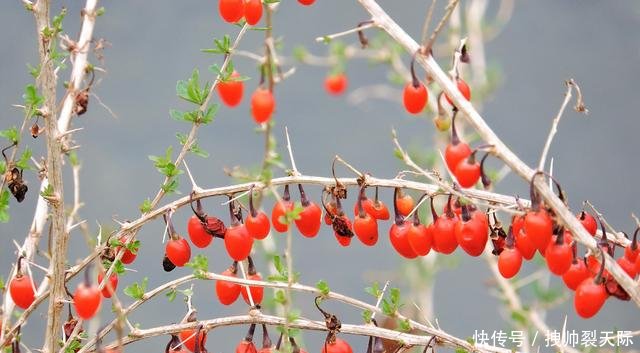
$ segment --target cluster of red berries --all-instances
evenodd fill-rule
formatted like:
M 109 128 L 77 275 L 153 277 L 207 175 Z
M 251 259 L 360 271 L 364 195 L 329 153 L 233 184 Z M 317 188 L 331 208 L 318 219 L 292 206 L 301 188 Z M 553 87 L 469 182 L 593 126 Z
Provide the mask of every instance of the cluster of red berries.
M 581 258 L 577 256 L 577 244 L 571 233 L 555 223 L 552 211 L 545 208 L 532 186 L 532 207 L 523 215 L 514 216 L 507 234 L 499 225 L 492 227 L 492 240 L 494 247 L 494 254 L 498 256 L 498 270 L 504 278 L 512 278 L 518 273 L 524 260 L 531 260 L 537 252 L 544 258 L 550 272 L 561 277 L 568 289 L 575 291 L 574 306 L 577 313 L 584 318 L 589 318 L 597 314 L 610 295 L 622 300 L 630 300 L 629 295 L 604 268 L 604 261 L 600 261 L 593 253 Z M 634 278 L 640 269 L 640 260 L 638 260 L 637 229 L 632 242 L 625 250 L 625 254 L 616 261 L 630 277 Z M 597 220 L 583 209 L 577 217 L 589 234 L 595 237 L 597 229 Z M 598 242 L 604 258 L 604 253 L 614 256 L 615 245 L 607 239 L 606 232 L 600 221 L 602 229 L 602 239 Z
M 455 177 L 459 185 L 464 188 L 470 188 L 476 185 L 480 179 L 486 189 L 491 184 L 490 179 L 484 174 L 484 163 L 489 153 L 486 153 L 483 157 L 480 162 L 477 161 L 476 154 L 479 150 L 479 148 L 472 150 L 468 144 L 460 139 L 457 133 L 455 122 L 458 110 L 454 109 L 451 128 L 452 132 L 450 141 L 446 147 L 444 156 L 447 167 Z
M 261 19 L 263 11 L 263 7 L 262 0 L 219 0 L 218 7 L 221 18 L 228 23 L 235 23 L 239 21 L 243 18 L 245 19 L 246 23 L 252 26 L 256 25 Z
M 410 66 L 410 70 L 412 78 L 411 82 L 406 83 L 403 90 L 403 104 L 408 113 L 413 114 L 418 114 L 423 111 L 428 102 L 428 92 L 425 86 L 417 77 L 415 70 L 415 54 L 412 58 Z M 469 101 L 471 98 L 471 91 L 468 85 L 462 78 L 458 77 L 456 80 L 457 87 L 463 97 Z M 454 107 L 455 112 L 455 105 L 448 95 L 444 95 L 449 104 Z M 438 103 L 440 107 L 440 102 L 438 102 Z
M 79 317 L 86 320 L 92 318 L 99 310 L 102 298 L 101 293 L 97 285 L 91 283 L 89 276 L 89 268 L 85 272 L 85 278 L 83 282 L 79 283 L 72 297 L 74 307 Z M 9 292 L 12 300 L 20 309 L 26 309 L 30 307 L 35 300 L 35 284 L 31 276 L 24 272 L 21 264 L 24 259 L 22 256 L 18 260 L 16 270 L 16 274 L 9 283 Z M 102 292 L 105 297 L 110 297 L 117 284 L 117 277 L 113 274 L 109 281 L 105 286 Z M 103 278 L 102 273 L 97 281 L 101 282 Z
M 261 124 L 269 121 L 275 109 L 275 100 L 272 92 L 268 89 L 262 87 L 258 87 L 251 96 L 251 113 L 253 118 L 256 123 Z M 240 78 L 240 74 L 238 72 L 234 71 L 227 80 L 217 83 L 217 90 L 222 102 L 229 107 L 235 107 L 241 103 L 244 91 L 244 84 Z
M 241 294 L 247 305 L 251 305 L 253 300 L 253 305 L 256 306 L 261 304 L 264 294 L 264 288 L 260 286 L 248 286 L 222 280 L 217 280 L 215 287 L 217 297 L 221 304 L 226 305 L 230 305 L 234 303 Z M 262 280 L 262 276 L 257 272 L 251 257 L 248 257 L 249 266 L 247 279 L 251 280 L 260 281 Z M 222 272 L 222 275 L 232 277 L 237 277 L 238 261 L 234 261 L 232 265 L 229 268 Z

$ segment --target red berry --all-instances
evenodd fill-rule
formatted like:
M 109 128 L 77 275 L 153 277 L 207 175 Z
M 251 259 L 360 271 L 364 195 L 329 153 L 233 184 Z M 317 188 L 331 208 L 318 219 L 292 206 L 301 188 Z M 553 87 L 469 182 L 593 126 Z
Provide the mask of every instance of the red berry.
M 252 298 L 255 305 L 259 305 L 263 300 L 264 288 L 259 286 L 249 286 L 249 290 L 251 294 L 251 298 Z M 244 300 L 248 305 L 251 305 L 247 291 L 247 286 L 242 285 L 241 288 L 241 293 Z M 261 274 L 250 274 L 246 279 L 260 281 L 262 280 Z
M 239 21 L 243 17 L 244 13 L 244 0 L 219 0 L 219 11 L 220 15 L 226 22 L 231 23 L 235 23 Z
M 457 85 L 458 89 L 467 101 L 470 101 L 471 97 L 471 92 L 469 87 L 465 81 L 459 78 L 457 80 Z M 449 104 L 454 105 L 453 102 L 447 94 L 445 94 L 445 97 Z
M 398 210 L 401 215 L 406 217 L 406 216 L 410 214 L 414 207 L 414 202 L 413 198 L 409 195 L 408 194 L 404 194 L 403 195 L 401 191 L 398 192 L 398 197 L 395 198 L 395 202 L 397 206 Z
M 250 254 L 252 249 L 254 238 L 249 233 L 245 225 L 243 224 L 229 226 L 225 234 L 224 241 L 227 252 L 232 259 L 238 261 L 244 261 Z
M 259 124 L 267 122 L 270 118 L 275 108 L 275 100 L 272 93 L 268 89 L 258 88 L 253 94 L 251 100 L 251 112 L 254 120 Z
M 552 236 L 553 230 L 553 222 L 550 215 L 543 209 L 536 211 L 528 211 L 524 220 L 523 229 L 524 231 L 538 249 L 545 250 Z
M 537 248 L 528 235 L 521 229 L 517 232 L 519 233 L 514 234 L 515 240 L 515 246 L 526 260 L 531 260 L 535 255 Z
M 275 230 L 281 233 L 288 231 L 289 225 L 280 221 L 280 218 L 285 216 L 286 213 L 292 210 L 294 206 L 292 202 L 288 200 L 283 200 L 276 202 L 273 208 L 271 218 L 272 223 Z
M 414 222 L 410 225 L 407 236 L 409 244 L 414 253 L 419 256 L 426 256 L 430 252 L 433 242 L 433 224 L 428 227 L 420 223 L 416 212 L 414 215 Z
M 418 87 L 414 86 L 412 82 L 410 82 L 405 85 L 403 93 L 403 100 L 404 106 L 407 111 L 412 114 L 416 114 L 421 113 L 428 101 L 428 92 L 425 87 L 422 83 L 418 82 Z
M 315 237 L 318 233 L 321 225 L 322 211 L 320 207 L 316 203 L 312 202 L 308 202 L 306 206 L 303 204 L 304 210 L 299 214 L 299 218 L 295 220 L 296 226 L 302 235 L 309 238 Z
M 324 345 L 323 346 L 321 353 L 353 353 L 353 351 L 351 347 L 346 341 L 336 337 L 334 342 L 328 342 Z
M 448 169 L 453 173 L 454 173 L 458 164 L 471 155 L 472 151 L 468 144 L 464 142 L 460 142 L 457 144 L 449 143 L 445 150 L 445 159 Z
M 408 222 L 402 221 L 401 224 L 394 223 L 391 227 L 389 231 L 389 235 L 391 243 L 394 249 L 402 256 L 406 258 L 411 259 L 418 257 L 414 250 L 410 246 L 408 237 L 409 231 L 412 225 Z
M 348 80 L 345 74 L 341 73 L 336 74 L 332 75 L 326 77 L 324 85 L 325 85 L 325 90 L 330 94 L 335 96 L 340 95 L 343 93 L 348 85 Z
M 325 206 L 327 210 L 324 215 L 324 221 L 326 225 L 331 225 L 332 223 L 332 215 L 335 215 L 337 212 L 337 206 L 335 202 L 336 201 L 330 201 L 329 203 L 325 205 Z
M 184 346 L 192 352 L 195 352 L 196 348 L 196 339 L 197 329 L 187 329 L 180 332 L 179 337 Z M 201 352 L 206 343 L 206 334 L 199 333 L 198 336 L 198 341 L 200 350 Z
M 226 281 L 222 280 L 216 280 L 216 294 L 221 304 L 226 305 L 230 305 L 234 303 L 240 294 L 241 290 L 241 286 L 239 284 Z M 221 274 L 225 276 L 236 277 L 236 266 L 235 264 L 225 271 Z
M 638 244 L 638 240 L 637 238 L 640 231 L 640 227 L 638 227 L 634 233 L 633 238 L 633 239 L 630 245 L 625 248 L 624 255 L 629 261 L 630 263 L 634 263 L 639 256 L 640 254 L 640 247 Z
M 88 285 L 84 283 L 80 283 L 74 293 L 73 298 L 74 306 L 78 315 L 82 319 L 87 320 L 92 318 L 100 308 L 101 299 L 101 292 L 99 291 L 97 286 Z
M 619 258 L 618 258 L 617 262 L 620 267 L 627 273 L 627 275 L 633 279 L 636 276 L 637 272 L 635 267 L 635 263 L 631 261 L 627 258 L 627 257 L 623 256 Z
M 575 291 L 578 286 L 586 279 L 590 276 L 590 272 L 587 268 L 583 260 L 584 259 L 576 259 L 571 265 L 569 269 L 562 276 L 563 281 L 568 288 Z
M 256 25 L 260 20 L 262 16 L 263 11 L 262 0 L 245 0 L 244 9 L 244 16 L 247 23 L 252 26 Z
M 455 234 L 455 226 L 459 220 L 457 216 L 453 212 L 448 215 L 445 213 L 437 217 L 433 225 L 433 248 L 434 250 L 443 254 L 449 254 L 455 251 L 458 246 L 457 240 Z
M 102 295 L 106 298 L 111 298 L 111 297 L 115 292 L 117 288 L 118 282 L 118 277 L 116 273 L 112 273 L 109 277 L 109 279 L 105 284 L 102 290 Z M 100 272 L 98 276 L 98 282 L 100 285 L 103 281 L 105 273 L 101 272 Z
M 584 227 L 587 231 L 587 232 L 593 236 L 595 236 L 597 229 L 597 224 L 595 219 L 590 213 L 583 211 L 578 215 L 578 218 Z
M 363 244 L 368 246 L 372 246 L 376 244 L 378 239 L 378 225 L 376 219 L 369 214 L 363 211 L 363 215 L 356 215 L 354 220 L 353 225 L 354 232 L 358 238 Z
M 510 248 L 509 247 L 505 247 L 498 257 L 498 268 L 500 273 L 504 278 L 508 279 L 514 277 L 519 271 L 521 267 L 522 263 L 523 257 L 518 249 L 514 247 Z
M 350 245 L 353 234 L 353 230 L 352 224 L 348 217 L 341 211 L 338 206 L 338 212 L 341 214 L 333 217 L 332 224 L 335 236 L 339 244 L 345 247 Z
M 11 298 L 16 305 L 22 309 L 26 309 L 33 303 L 35 299 L 34 284 L 30 276 L 19 273 L 10 281 L 9 288 Z
M 453 173 L 461 187 L 466 188 L 474 187 L 479 180 L 481 175 L 481 168 L 480 164 L 476 161 L 473 153 L 468 157 L 459 162 L 455 168 Z
M 479 214 L 481 218 L 467 213 L 467 205 L 464 205 L 462 219 L 455 224 L 454 231 L 456 241 L 465 252 L 474 257 L 479 256 L 483 252 L 488 240 L 487 226 L 485 226 L 485 222 L 483 221 L 485 218 L 483 214 L 475 211 L 474 214 Z
M 244 223 L 250 235 L 256 239 L 260 240 L 265 238 L 269 234 L 270 228 L 270 224 L 267 215 L 262 211 L 258 211 L 254 217 L 250 214 L 246 216 L 245 223 Z
M 219 95 L 223 103 L 230 107 L 235 107 L 241 102 L 243 97 L 244 85 L 243 81 L 239 80 L 240 74 L 234 70 L 231 75 L 229 80 L 223 82 L 219 82 L 216 87 Z
M 137 247 L 134 252 L 127 247 L 125 249 L 121 259 L 122 264 L 130 264 L 134 262 L 137 256 L 137 251 L 138 251 Z M 121 243 L 126 243 L 126 237 L 122 235 L 119 239 L 120 244 Z M 117 252 L 121 252 L 122 247 L 118 246 L 116 250 Z
M 248 341 L 244 339 L 237 345 L 235 353 L 257 353 L 257 350 L 254 343 L 252 341 Z
M 299 3 L 305 6 L 309 6 L 313 4 L 316 1 L 314 0 L 298 0 Z
M 184 266 L 190 259 L 191 253 L 191 249 L 187 241 L 183 237 L 176 235 L 167 242 L 165 251 L 167 257 L 175 266 L 180 267 Z
M 556 240 L 557 236 L 554 236 L 552 240 L 549 243 L 545 251 L 545 258 L 548 267 L 551 272 L 559 276 L 561 276 L 567 272 L 571 266 L 573 259 L 573 255 L 571 245 L 566 243 L 563 240 L 559 245 Z
M 196 247 L 201 248 L 205 248 L 212 242 L 213 238 L 206 230 L 204 225 L 196 215 L 192 215 L 189 219 L 187 227 L 187 231 L 191 241 Z
M 582 282 L 577 288 L 575 292 L 574 302 L 574 306 L 578 315 L 583 318 L 591 318 L 597 314 L 604 304 L 608 296 L 604 285 L 596 282 L 596 281 L 593 277 L 589 277 Z
M 388 220 L 390 216 L 389 210 L 385 204 L 380 200 L 375 201 L 370 199 L 363 193 L 362 200 L 362 206 L 365 212 L 372 216 L 375 220 Z M 358 203 L 354 204 L 354 215 L 358 215 Z

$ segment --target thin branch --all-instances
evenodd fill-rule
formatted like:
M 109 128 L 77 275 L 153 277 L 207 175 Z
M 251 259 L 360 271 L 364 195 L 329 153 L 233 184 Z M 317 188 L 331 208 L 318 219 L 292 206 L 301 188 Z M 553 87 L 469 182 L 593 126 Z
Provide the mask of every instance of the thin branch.
M 439 33 L 443 29 L 457 5 L 460 0 L 451 0 L 445 9 L 445 13 L 440 21 L 434 30 L 428 41 L 423 48 L 427 50 L 427 51 L 431 49 L 436 40 Z M 429 52 L 425 52 L 424 54 L 429 54 Z
M 556 116 L 553 121 L 552 125 L 542 152 L 538 166 L 538 170 L 544 170 L 545 165 L 547 156 L 552 142 L 557 132 L 559 123 L 564 113 L 566 107 L 570 101 L 572 97 L 572 91 L 575 86 L 578 91 L 577 85 L 573 79 L 570 79 L 564 82 L 567 88 L 564 99 L 558 112 Z
M 317 42 L 328 42 L 334 39 L 354 33 L 356 33 L 369 28 L 375 27 L 377 26 L 375 22 L 370 22 L 354 28 L 340 32 L 323 36 L 316 37 L 315 40 Z
M 414 321 L 409 320 L 412 327 L 428 334 L 438 336 L 440 342 L 447 346 L 463 348 L 471 352 L 487 352 L 506 353 L 511 351 L 504 348 L 478 344 L 472 345 L 465 340 L 457 338 L 441 330 L 430 327 Z M 322 294 L 320 290 L 315 287 L 295 283 L 291 284 L 282 282 L 271 282 L 251 280 L 235 277 L 231 277 L 213 273 L 208 273 L 204 276 L 209 280 L 222 280 L 243 285 L 258 286 L 283 289 L 289 287 L 293 290 L 318 295 Z M 131 341 L 124 340 L 125 344 L 145 338 L 150 334 L 154 335 L 170 332 L 165 330 L 176 330 L 171 332 L 175 332 L 196 326 L 201 322 L 208 330 L 218 326 L 209 320 L 186 324 L 165 326 L 161 328 L 133 331 L 129 337 L 138 337 Z M 164 284 L 144 294 L 141 300 L 136 301 L 124 310 L 127 315 L 145 302 L 171 288 L 196 279 L 194 275 L 188 275 Z M 370 311 L 374 313 L 385 314 L 380 308 L 356 299 L 334 292 L 330 292 L 324 297 L 337 300 L 349 305 Z M 88 353 L 95 344 L 96 340 L 105 336 L 113 327 L 116 319 L 99 332 L 97 336 L 87 341 L 78 353 Z M 267 316 L 254 312 L 250 315 L 241 317 L 246 318 L 254 318 L 255 322 L 262 322 L 259 318 L 269 317 L 282 321 L 277 321 L 277 325 L 285 325 L 285 319 Z M 357 329 L 345 331 L 344 327 L 358 327 L 353 325 L 343 325 L 341 332 L 357 334 L 366 333 L 370 335 L 372 331 L 361 331 Z M 380 336 L 397 341 L 402 334 L 396 331 L 383 331 L 393 336 Z M 292 322 L 290 327 L 299 327 L 300 322 Z M 400 314 L 397 314 L 398 319 L 409 319 Z M 316 329 L 317 325 L 310 327 L 301 327 L 307 329 Z M 372 327 L 369 325 L 363 325 L 361 329 Z M 326 329 L 324 322 L 322 322 L 322 330 Z M 227 320 L 231 318 L 222 318 L 217 320 Z M 252 321 L 243 321 L 241 323 L 249 323 Z M 228 325 L 240 323 L 227 323 Z
M 421 39 L 421 42 L 425 42 L 429 28 L 430 27 L 437 0 L 432 0 L 430 5 L 428 8 L 424 23 L 423 24 Z
M 285 131 L 287 144 L 287 148 L 289 155 L 292 169 L 294 177 L 295 176 L 297 176 L 301 175 L 297 168 L 294 157 L 293 156 L 292 148 L 288 131 L 288 127 L 285 126 Z

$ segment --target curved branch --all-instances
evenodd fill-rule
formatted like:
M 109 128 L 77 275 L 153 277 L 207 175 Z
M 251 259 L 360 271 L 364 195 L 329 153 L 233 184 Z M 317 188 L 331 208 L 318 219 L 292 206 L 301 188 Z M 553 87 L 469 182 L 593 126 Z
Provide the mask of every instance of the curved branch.
M 504 143 L 493 131 L 469 101 L 465 99 L 446 73 L 442 69 L 432 56 L 417 56 L 416 61 L 422 65 L 427 72 L 447 94 L 486 143 L 493 145 L 493 154 L 500 159 L 516 173 L 525 180 L 531 180 L 535 172 L 510 150 Z M 600 253 L 596 240 L 590 236 L 575 216 L 555 194 L 551 188 L 541 179 L 537 179 L 534 184 L 535 188 L 545 201 L 545 204 L 553 209 L 559 222 L 572 232 L 576 240 L 585 246 L 596 254 Z M 373 20 L 399 44 L 403 46 L 407 52 L 412 53 L 419 49 L 419 45 L 379 6 L 375 0 L 358 0 L 363 7 L 371 14 Z M 640 288 L 621 268 L 610 255 L 605 254 L 605 264 L 607 269 L 630 296 L 633 301 L 640 307 Z

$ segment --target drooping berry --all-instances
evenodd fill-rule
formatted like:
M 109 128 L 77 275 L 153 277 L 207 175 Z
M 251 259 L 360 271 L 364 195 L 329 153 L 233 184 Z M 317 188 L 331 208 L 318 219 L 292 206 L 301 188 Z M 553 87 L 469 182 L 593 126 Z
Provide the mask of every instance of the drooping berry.
M 240 75 L 237 71 L 233 71 L 228 80 L 217 83 L 217 91 L 221 99 L 224 104 L 230 107 L 234 107 L 238 105 L 242 101 L 244 89 L 244 83 L 240 79 Z M 261 0 L 253 0 L 258 2 Z
M 253 93 L 251 100 L 251 112 L 254 120 L 259 124 L 267 122 L 270 118 L 275 109 L 275 100 L 271 91 L 267 89 L 259 88 Z
M 226 305 L 230 305 L 234 303 L 237 299 L 241 292 L 241 287 L 239 284 L 226 281 L 222 280 L 217 280 L 215 285 L 216 295 L 221 304 Z M 236 277 L 237 273 L 238 262 L 234 260 L 234 262 L 229 268 L 222 272 L 222 275 L 232 277 Z
M 244 15 L 244 0 L 219 0 L 219 13 L 223 20 L 229 23 L 235 23 L 239 21 Z
M 326 77 L 324 82 L 325 90 L 330 94 L 334 96 L 342 95 L 346 89 L 348 85 L 348 81 L 347 76 L 343 73 L 336 73 L 338 74 L 333 74 Z
M 295 222 L 296 226 L 302 235 L 309 238 L 315 237 L 318 233 L 320 229 L 322 221 L 322 209 L 316 204 L 308 199 L 301 184 L 298 184 L 301 197 L 301 204 L 303 208 Z
M 285 185 L 284 192 L 281 200 L 276 202 L 273 208 L 271 215 L 271 221 L 274 229 L 281 233 L 287 232 L 289 228 L 289 224 L 285 223 L 286 221 L 286 214 L 292 210 L 293 210 L 294 204 L 290 201 L 289 185 Z

